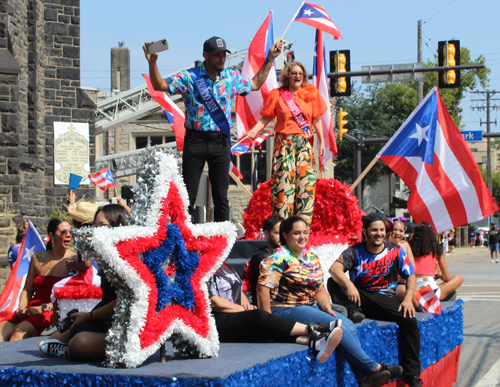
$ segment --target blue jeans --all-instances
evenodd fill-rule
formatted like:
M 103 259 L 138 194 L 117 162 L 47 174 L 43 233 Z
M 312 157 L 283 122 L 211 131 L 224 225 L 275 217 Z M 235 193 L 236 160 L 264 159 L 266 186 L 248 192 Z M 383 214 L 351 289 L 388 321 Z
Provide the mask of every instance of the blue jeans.
M 491 253 L 495 252 L 499 252 L 499 243 L 493 243 L 489 245 Z
M 277 316 L 305 324 L 311 322 L 326 323 L 340 319 L 342 320 L 342 325 L 343 337 L 337 349 L 345 358 L 349 364 L 358 382 L 364 379 L 376 369 L 379 364 L 370 358 L 361 347 L 359 339 L 354 325 L 350 319 L 338 313 L 336 317 L 322 311 L 316 306 L 301 305 L 293 308 L 283 307 L 272 307 L 272 313 Z

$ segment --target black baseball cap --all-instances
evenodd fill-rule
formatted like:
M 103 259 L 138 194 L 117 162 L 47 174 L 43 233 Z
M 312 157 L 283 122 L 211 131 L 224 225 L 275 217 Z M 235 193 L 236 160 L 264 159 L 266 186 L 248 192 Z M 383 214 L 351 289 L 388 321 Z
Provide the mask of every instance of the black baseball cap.
M 213 36 L 215 37 L 213 37 L 205 41 L 203 47 L 203 51 L 214 55 L 218 55 L 225 51 L 225 52 L 230 53 L 230 52 L 231 51 L 227 50 L 225 41 L 222 38 Z

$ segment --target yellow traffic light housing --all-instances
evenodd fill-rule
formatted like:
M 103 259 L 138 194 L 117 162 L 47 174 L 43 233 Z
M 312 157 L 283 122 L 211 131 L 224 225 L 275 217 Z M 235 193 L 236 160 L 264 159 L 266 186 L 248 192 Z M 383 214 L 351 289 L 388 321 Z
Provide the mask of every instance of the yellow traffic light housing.
M 460 66 L 460 40 L 453 40 L 451 41 L 444 41 L 438 42 L 438 66 L 442 67 L 449 66 Z M 449 70 L 447 71 L 440 71 L 438 75 L 439 79 L 439 88 L 453 88 L 460 87 L 460 70 Z
M 348 114 L 348 112 L 344 112 L 342 108 L 340 108 L 338 114 L 338 122 L 337 126 L 338 134 L 341 141 L 343 139 L 343 135 L 348 131 L 348 129 L 344 127 L 348 122 L 348 121 L 344 119 Z
M 350 50 L 343 50 L 339 51 L 330 51 L 330 72 L 335 73 L 350 72 Z M 351 86 L 350 77 L 340 77 L 338 78 L 330 79 L 330 96 L 351 96 Z

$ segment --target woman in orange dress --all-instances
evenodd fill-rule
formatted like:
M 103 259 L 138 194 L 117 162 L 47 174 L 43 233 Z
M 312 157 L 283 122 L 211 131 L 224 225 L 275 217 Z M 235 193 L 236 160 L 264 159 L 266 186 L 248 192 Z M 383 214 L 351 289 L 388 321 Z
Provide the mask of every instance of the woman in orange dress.
M 328 108 L 314 85 L 308 83 L 308 74 L 301 62 L 291 62 L 285 66 L 280 77 L 282 87 L 272 90 L 265 102 L 261 113 L 262 117 L 252 130 L 248 131 L 248 137 L 255 138 L 258 134 L 272 119 L 277 118 L 274 129 L 275 133 L 271 187 L 273 214 L 287 218 L 294 215 L 302 217 L 310 227 L 314 206 L 316 177 L 314 169 L 314 161 L 312 147 L 308 140 L 312 138 L 313 125 L 319 138 L 319 158 L 325 157 L 325 149 L 321 116 Z
M 20 295 L 19 306 L 17 310 L 4 318 L 0 325 L 0 342 L 19 340 L 40 335 L 51 323 L 53 308 L 50 298 L 53 285 L 68 275 L 68 265 L 72 264 L 77 254 L 69 250 L 72 237 L 71 227 L 67 220 L 57 217 L 49 222 L 47 229 L 50 240 L 47 245 L 47 250 L 36 253 L 32 256 L 24 288 Z

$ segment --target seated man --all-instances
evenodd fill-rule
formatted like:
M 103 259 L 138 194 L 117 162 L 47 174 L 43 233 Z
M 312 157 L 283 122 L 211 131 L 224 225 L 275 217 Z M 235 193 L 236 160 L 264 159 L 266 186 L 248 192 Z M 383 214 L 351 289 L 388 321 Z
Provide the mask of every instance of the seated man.
M 280 247 L 279 229 L 280 225 L 283 220 L 282 216 L 272 215 L 265 220 L 262 227 L 267 241 L 266 245 L 259 248 L 254 252 L 250 261 L 250 268 L 252 276 L 251 281 L 252 288 L 251 291 L 253 305 L 257 306 L 257 285 L 260 273 L 260 265 L 262 261 L 268 257 L 271 252 Z
M 384 241 L 386 230 L 384 221 L 376 215 L 363 216 L 363 233 L 364 241 L 344 251 L 331 267 L 329 271 L 332 277 L 328 281 L 328 290 L 334 303 L 340 303 L 346 306 L 351 313 L 360 307 L 366 317 L 376 320 L 396 322 L 400 328 L 402 363 L 405 375 L 404 382 L 411 387 L 421 387 L 419 354 L 420 350 L 420 331 L 415 317 L 416 313 L 412 300 L 416 287 L 416 280 L 413 268 L 404 250 L 397 245 Z M 406 280 L 406 293 L 403 302 L 396 299 L 397 279 L 398 274 Z M 344 274 L 348 269 L 350 273 L 349 279 Z

